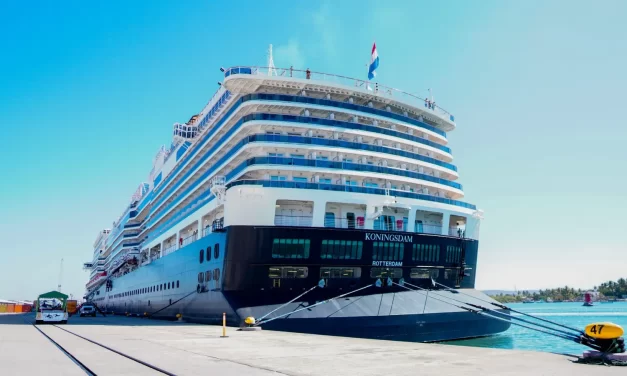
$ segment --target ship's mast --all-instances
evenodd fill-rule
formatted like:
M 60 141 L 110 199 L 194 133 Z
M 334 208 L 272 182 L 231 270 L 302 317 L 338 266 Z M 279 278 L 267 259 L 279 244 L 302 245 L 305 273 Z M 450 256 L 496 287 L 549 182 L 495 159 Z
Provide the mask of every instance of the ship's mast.
M 272 44 L 270 44 L 268 50 L 267 62 L 268 70 L 268 76 L 277 76 L 277 74 L 274 63 L 273 59 L 273 55 Z
M 62 284 L 63 266 L 63 259 L 62 257 L 60 264 L 60 268 L 58 282 L 58 286 L 57 288 L 58 292 L 61 292 Z

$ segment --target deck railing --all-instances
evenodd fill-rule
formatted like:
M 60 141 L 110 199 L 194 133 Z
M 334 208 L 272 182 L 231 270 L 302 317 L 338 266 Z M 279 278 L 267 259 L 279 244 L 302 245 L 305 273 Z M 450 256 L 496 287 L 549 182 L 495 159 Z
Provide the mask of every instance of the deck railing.
M 324 227 L 333 228 L 358 229 L 365 229 L 365 220 L 363 217 L 359 217 L 352 219 L 338 217 L 332 218 L 334 217 L 325 217 L 324 222 Z
M 454 122 L 454 116 L 449 112 L 439 106 L 428 103 L 428 97 L 410 93 L 373 82 L 334 74 L 289 68 L 276 68 L 271 71 L 268 67 L 246 66 L 237 66 L 226 69 L 225 73 L 225 78 L 235 74 L 242 74 L 283 77 L 330 82 L 350 87 L 371 91 L 376 95 L 399 100 L 418 107 L 424 106 L 427 112 L 431 112 L 448 121 Z
M 275 215 L 274 224 L 277 226 L 294 226 L 311 227 L 313 223 L 313 216 L 302 216 L 280 215 Z
M 442 227 L 441 225 L 437 225 L 423 224 L 416 223 L 414 227 L 414 232 L 419 233 L 432 234 L 441 235 L 442 233 Z
M 183 238 L 183 240 L 181 244 L 181 247 L 185 246 L 197 240 L 198 236 L 197 232 L 194 232 L 194 233 L 190 235 L 185 238 Z
M 163 256 L 165 256 L 173 252 L 177 249 L 177 245 L 175 244 L 173 244 L 165 248 L 164 249 L 162 253 Z

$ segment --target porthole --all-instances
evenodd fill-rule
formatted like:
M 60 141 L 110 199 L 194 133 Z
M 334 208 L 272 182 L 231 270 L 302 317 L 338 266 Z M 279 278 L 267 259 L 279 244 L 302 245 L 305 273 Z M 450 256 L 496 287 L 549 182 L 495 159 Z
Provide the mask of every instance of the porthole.
M 214 258 L 217 259 L 219 258 L 219 244 L 216 243 L 214 246 Z
M 211 259 L 211 247 L 209 247 L 211 246 L 207 247 L 206 258 L 207 261 L 210 261 Z
M 199 253 L 199 263 L 203 263 L 204 261 L 204 251 L 202 248 Z
M 167 287 L 168 291 L 170 288 L 170 284 L 168 281 Z
M 204 275 L 202 272 L 198 274 L 198 283 L 203 283 L 204 279 Z
M 205 272 L 205 281 L 209 282 L 210 280 L 211 282 L 212 274 L 211 270 L 209 270 Z
M 217 283 L 220 279 L 220 269 L 215 269 L 213 275 L 214 273 L 214 279 Z
M 179 287 L 179 282 L 177 279 L 176 286 L 178 289 Z

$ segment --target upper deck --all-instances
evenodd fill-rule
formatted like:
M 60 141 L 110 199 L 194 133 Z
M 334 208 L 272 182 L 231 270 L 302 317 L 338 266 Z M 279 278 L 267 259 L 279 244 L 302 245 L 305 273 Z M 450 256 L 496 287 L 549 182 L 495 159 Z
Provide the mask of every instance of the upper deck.
M 445 132 L 453 131 L 456 126 L 454 117 L 450 112 L 435 104 L 431 105 L 427 98 L 373 82 L 327 73 L 289 68 L 275 68 L 248 66 L 239 66 L 225 69 L 224 85 L 230 91 L 241 94 L 258 92 L 259 88 L 263 86 L 284 88 L 317 92 L 327 92 L 337 95 L 342 95 L 378 101 L 395 108 L 401 113 L 414 118 L 423 118 Z

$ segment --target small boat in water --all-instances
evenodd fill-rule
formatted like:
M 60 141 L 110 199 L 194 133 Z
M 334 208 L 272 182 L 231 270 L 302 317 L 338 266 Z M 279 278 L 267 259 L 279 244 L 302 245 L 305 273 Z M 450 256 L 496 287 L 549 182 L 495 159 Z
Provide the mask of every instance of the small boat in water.
M 592 295 L 590 292 L 586 292 L 584 295 L 584 301 L 583 306 L 584 306 L 588 307 L 593 306 L 592 301 Z

